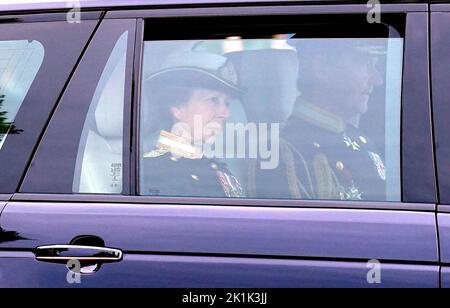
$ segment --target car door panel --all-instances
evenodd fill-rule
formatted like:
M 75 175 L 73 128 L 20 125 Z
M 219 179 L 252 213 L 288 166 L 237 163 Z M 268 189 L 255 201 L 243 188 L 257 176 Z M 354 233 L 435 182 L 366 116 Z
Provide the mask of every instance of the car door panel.
M 438 266 L 424 265 L 382 264 L 381 284 L 369 284 L 367 280 L 368 267 L 365 262 L 346 262 L 311 260 L 294 260 L 259 258 L 215 257 L 164 255 L 125 254 L 123 262 L 116 264 L 105 264 L 95 275 L 82 275 L 78 283 L 69 284 L 71 275 L 65 266 L 38 262 L 34 260 L 32 252 L 23 252 L 14 254 L 6 252 L 0 254 L 4 266 L 0 267 L 0 286 L 17 287 L 129 287 L 150 287 L 203 288 L 220 287 L 225 288 L 248 287 L 271 288 L 288 287 L 292 288 L 305 287 L 415 287 L 436 288 L 439 284 Z M 18 271 L 24 274 L 17 275 Z
M 221 206 L 154 205 L 111 204 L 31 203 L 10 202 L 3 213 L 0 224 L 5 228 L 17 231 L 26 239 L 12 243 L 7 247 L 32 249 L 40 245 L 57 244 L 67 244 L 78 235 L 89 234 L 101 237 L 108 246 L 120 248 L 125 251 L 173 252 L 186 253 L 208 253 L 308 257 L 327 257 L 359 259 L 404 260 L 430 262 L 438 261 L 435 221 L 434 213 L 390 211 L 331 209 L 269 208 Z

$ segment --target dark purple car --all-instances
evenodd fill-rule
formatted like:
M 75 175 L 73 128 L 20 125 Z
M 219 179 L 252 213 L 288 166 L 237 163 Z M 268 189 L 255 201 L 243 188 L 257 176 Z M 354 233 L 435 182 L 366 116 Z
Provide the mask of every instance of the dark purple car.
M 101 1 L 76 0 L 34 4 L 0 4 L 0 257 L 0 287 L 177 287 L 181 288 L 374 287 L 450 287 L 450 95 L 450 4 L 421 1 L 349 1 L 157 0 Z

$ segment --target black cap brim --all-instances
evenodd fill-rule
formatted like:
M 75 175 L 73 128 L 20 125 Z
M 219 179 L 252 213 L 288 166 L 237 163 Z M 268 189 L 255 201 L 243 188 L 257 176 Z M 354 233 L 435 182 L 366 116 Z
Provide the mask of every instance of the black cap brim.
M 146 77 L 145 83 L 154 86 L 172 86 L 195 87 L 206 88 L 216 90 L 230 94 L 235 97 L 240 97 L 245 92 L 242 88 L 208 71 L 196 68 L 184 67 L 186 68 L 176 68 L 166 69 L 153 74 L 147 78 Z

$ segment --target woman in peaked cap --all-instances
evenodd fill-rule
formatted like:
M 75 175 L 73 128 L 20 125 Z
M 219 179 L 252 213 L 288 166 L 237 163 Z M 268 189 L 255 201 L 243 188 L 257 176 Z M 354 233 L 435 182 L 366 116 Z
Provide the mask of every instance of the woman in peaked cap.
M 219 197 L 245 197 L 244 191 L 238 180 L 230 172 L 225 164 L 206 158 L 203 152 L 205 144 L 214 144 L 217 135 L 223 131 L 226 121 L 229 116 L 229 103 L 231 99 L 238 96 L 242 91 L 237 84 L 237 76 L 233 67 L 227 58 L 212 53 L 190 51 L 169 56 L 159 71 L 149 76 L 145 81 L 147 89 L 147 112 L 151 114 L 145 118 L 151 118 L 149 123 L 153 130 L 160 131 L 154 150 L 144 153 L 141 165 L 141 194 L 146 195 L 176 196 Z

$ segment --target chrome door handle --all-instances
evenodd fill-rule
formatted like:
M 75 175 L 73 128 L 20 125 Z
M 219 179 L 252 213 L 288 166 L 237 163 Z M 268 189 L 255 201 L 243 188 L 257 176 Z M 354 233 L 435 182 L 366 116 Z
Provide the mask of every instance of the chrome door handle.
M 66 263 L 71 260 L 85 261 L 89 262 L 106 263 L 118 262 L 122 260 L 123 254 L 121 250 L 102 247 L 83 246 L 75 245 L 52 245 L 48 246 L 41 246 L 36 248 L 35 253 L 36 259 L 39 261 Z

